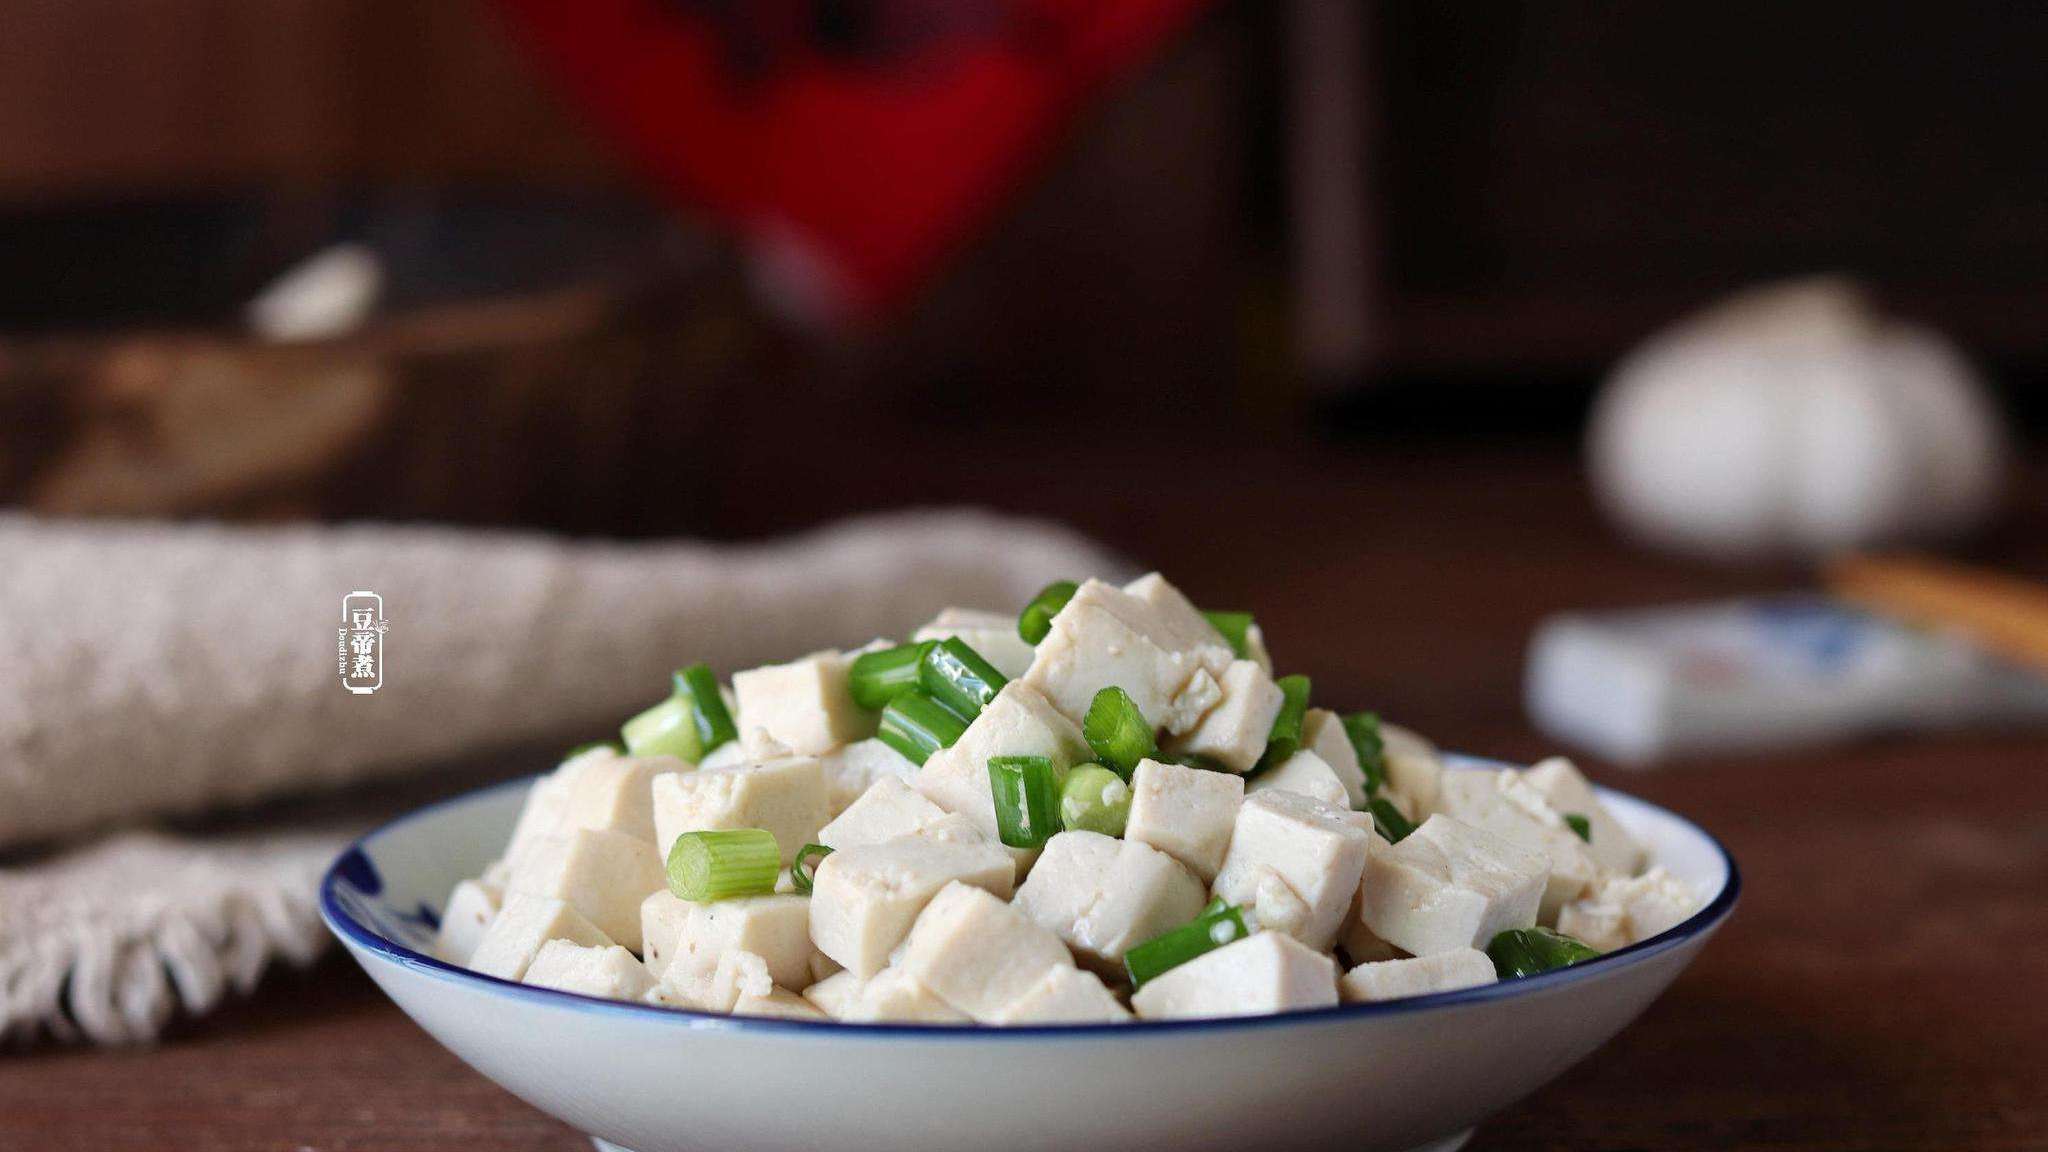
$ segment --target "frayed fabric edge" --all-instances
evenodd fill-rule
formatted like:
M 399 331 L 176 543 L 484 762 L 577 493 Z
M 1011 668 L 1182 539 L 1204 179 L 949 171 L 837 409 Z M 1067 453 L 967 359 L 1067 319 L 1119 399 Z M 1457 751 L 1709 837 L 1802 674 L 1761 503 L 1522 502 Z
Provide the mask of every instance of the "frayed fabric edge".
M 151 1043 L 180 1011 L 195 1017 L 216 1008 L 230 992 L 247 995 L 274 958 L 302 966 L 317 958 L 330 941 L 317 913 L 316 892 L 320 872 L 349 839 L 347 830 L 322 830 L 208 838 L 128 831 L 32 865 L 0 870 L 0 1044 L 18 1048 L 46 1040 L 114 1046 Z

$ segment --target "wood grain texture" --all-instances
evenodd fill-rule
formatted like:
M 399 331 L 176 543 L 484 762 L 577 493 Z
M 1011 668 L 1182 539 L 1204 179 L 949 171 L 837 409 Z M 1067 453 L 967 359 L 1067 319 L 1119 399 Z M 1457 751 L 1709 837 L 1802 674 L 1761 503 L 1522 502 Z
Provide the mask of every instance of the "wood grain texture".
M 1726 841 L 1745 869 L 1746 895 L 1732 922 L 1662 1000 L 1609 1048 L 1483 1128 L 1472 1149 L 2018 1150 L 2048 1144 L 2048 736 L 2018 734 L 1876 740 L 1836 750 L 1737 758 L 1630 776 L 1591 764 L 1597 776 L 1695 817 Z M 1255 607 L 1285 666 L 1314 676 L 1319 697 L 1377 707 L 1469 751 L 1525 759 L 1547 750 L 1518 706 L 1522 647 L 1534 622 L 1552 609 L 1644 603 L 1784 586 L 1798 574 L 1704 570 L 1633 551 L 1609 538 L 1597 520 L 1565 456 L 1465 449 L 1367 455 L 1313 447 L 1247 452 L 1231 464 L 1177 467 L 1166 482 L 1131 483 L 1132 464 L 1107 444 L 934 428 L 911 440 L 945 449 L 906 454 L 895 467 L 849 471 L 800 437 L 735 446 L 753 475 L 778 475 L 773 491 L 727 487 L 715 507 L 728 533 L 771 531 L 852 508 L 955 497 L 959 454 L 980 451 L 991 504 L 1061 515 L 1173 573 L 1205 604 Z M 0 1148 L 366 1151 L 466 1147 L 569 1152 L 587 1147 L 578 1136 L 468 1071 L 392 1009 L 345 959 L 335 955 L 308 972 L 273 975 L 252 999 L 145 1052 L 44 1051 L 0 1062 Z M 2048 574 L 2048 484 L 2033 476 L 2026 503 L 1987 559 Z

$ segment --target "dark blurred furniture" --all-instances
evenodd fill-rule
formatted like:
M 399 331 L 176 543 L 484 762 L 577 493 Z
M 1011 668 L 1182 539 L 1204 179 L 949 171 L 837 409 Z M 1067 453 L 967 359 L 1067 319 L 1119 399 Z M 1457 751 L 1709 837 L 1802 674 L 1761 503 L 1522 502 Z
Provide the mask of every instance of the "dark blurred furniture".
M 1539 2 L 1469 5 L 1393 0 L 1358 8 L 1298 0 L 1288 14 L 1360 38 L 1365 82 L 1334 96 L 1362 104 L 1357 130 L 1329 122 L 1319 150 L 1295 166 L 1344 178 L 1328 152 L 1360 142 L 1369 285 L 1363 290 L 1377 363 L 1422 368 L 1582 367 L 1603 363 L 1657 323 L 1714 295 L 1762 278 L 1838 270 L 1869 278 L 1904 310 L 1944 325 L 1982 356 L 2048 363 L 2048 155 L 2037 144 L 2048 127 L 2048 71 L 2039 66 L 2048 8 L 2009 4 L 1899 5 L 1738 3 L 1682 7 Z M 1340 246 L 1349 238 L 1341 223 L 1322 225 L 1332 242 L 1308 239 L 1310 248 Z M 1296 116 L 1312 130 L 1334 117 Z
M 1885 1149 L 1897 1152 L 2036 1149 L 2048 1127 L 2048 902 L 2048 850 L 2041 813 L 2048 808 L 2048 735 L 1875 742 L 1830 752 L 1733 759 L 1645 775 L 1595 774 L 1694 817 L 1726 841 L 1746 873 L 1742 906 L 1702 958 L 1633 1029 L 1560 1082 L 1483 1126 L 1471 1149 Z M 824 512 L 948 491 L 971 474 L 978 499 L 1060 516 L 1169 571 L 1205 603 L 1254 606 L 1284 666 L 1313 676 L 1319 698 L 1379 708 L 1465 750 L 1523 760 L 1549 751 L 1519 717 L 1520 650 L 1535 619 L 1552 609 L 1737 593 L 1780 584 L 1778 576 L 1704 572 L 1616 547 L 1599 523 L 1567 459 L 1528 452 L 1251 453 L 1180 473 L 1176 486 L 1126 487 L 1122 437 L 1070 435 L 1064 442 L 928 433 L 884 467 L 846 468 L 813 442 L 765 446 L 755 466 L 776 480 L 725 511 L 766 529 Z M 49 1051 L 10 1059 L 0 1080 L 0 1148 L 236 1152 L 307 1146 L 373 1152 L 462 1147 L 575 1152 L 583 1139 L 468 1071 L 415 1028 L 338 954 L 306 973 L 273 975 L 251 1000 L 146 1052 Z M 2048 473 L 2037 467 L 2026 483 L 2031 498 L 2000 554 L 2017 569 L 2048 575 Z M 801 509 L 784 506 L 783 492 L 824 490 Z

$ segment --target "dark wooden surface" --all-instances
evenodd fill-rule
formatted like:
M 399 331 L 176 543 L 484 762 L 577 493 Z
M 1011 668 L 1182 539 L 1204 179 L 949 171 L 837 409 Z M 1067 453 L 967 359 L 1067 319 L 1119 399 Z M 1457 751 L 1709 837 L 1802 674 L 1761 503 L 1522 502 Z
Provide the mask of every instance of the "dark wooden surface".
M 1595 774 L 1697 818 L 1729 844 L 1745 871 L 1746 895 L 1732 922 L 1662 1000 L 1610 1047 L 1484 1127 L 1473 1149 L 2012 1149 L 2048 1147 L 2048 744 L 2041 734 L 1882 739 L 1835 750 L 1713 760 L 1641 775 Z M 1060 515 L 1176 575 L 1206 603 L 1257 608 L 1284 666 L 1314 675 L 1319 698 L 1377 707 L 1467 751 L 1525 758 L 1546 750 L 1518 706 L 1522 648 L 1535 621 L 1553 609 L 1657 602 L 1797 584 L 1797 571 L 1723 571 L 1645 555 L 1607 535 L 1563 452 L 1298 449 L 1250 454 L 1224 466 L 1205 445 L 1156 436 L 1144 455 L 1016 432 L 985 437 L 955 430 L 948 452 L 907 453 L 898 466 L 849 470 L 854 448 L 835 455 L 753 440 L 748 476 L 775 478 L 772 493 L 726 496 L 713 517 L 732 530 L 769 531 L 859 507 L 982 496 L 999 505 Z M 0 1149 L 575 1150 L 580 1137 L 471 1073 L 412 1026 L 344 959 L 332 955 L 309 971 L 272 974 L 254 997 L 145 1051 L 46 1050 L 0 1059 Z M 1990 553 L 2035 574 L 2048 574 L 2048 525 L 2038 476 Z M 988 452 L 985 466 L 964 467 L 967 451 Z

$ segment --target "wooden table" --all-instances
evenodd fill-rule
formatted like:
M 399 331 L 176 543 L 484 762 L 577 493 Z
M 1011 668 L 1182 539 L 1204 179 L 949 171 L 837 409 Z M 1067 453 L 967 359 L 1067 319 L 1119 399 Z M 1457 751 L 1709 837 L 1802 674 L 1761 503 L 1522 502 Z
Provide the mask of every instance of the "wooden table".
M 1745 870 L 1746 894 L 1731 923 L 1661 1001 L 1609 1048 L 1483 1128 L 1472 1149 L 1713 1148 L 1993 1150 L 2048 1147 L 2048 736 L 2038 735 L 1879 739 L 1835 750 L 1722 759 L 1633 776 L 1590 765 L 1600 777 L 1696 818 L 1725 840 Z M 1522 648 L 1538 618 L 1556 609 L 1656 602 L 1790 586 L 1797 573 L 1715 570 L 1630 551 L 1603 529 L 1563 452 L 1290 449 L 1216 468 L 1197 445 L 1152 442 L 1147 462 L 1050 438 L 960 436 L 954 443 L 992 444 L 974 490 L 999 506 L 1060 516 L 1171 572 L 1210 604 L 1256 607 L 1285 669 L 1312 674 L 1320 698 L 1376 707 L 1468 751 L 1524 759 L 1546 751 L 1518 704 Z M 581 1138 L 465 1069 L 392 1008 L 346 960 L 333 954 L 310 971 L 273 973 L 254 997 L 145 1051 L 45 1050 L 0 1061 L 0 1149 L 189 1150 L 582 1149 Z M 940 452 L 856 475 L 814 454 L 754 445 L 756 475 L 781 475 L 776 493 L 806 493 L 801 509 L 735 489 L 718 507 L 723 527 L 768 531 L 858 508 L 960 499 L 967 474 Z M 2031 504 L 1991 547 L 1999 560 L 2048 574 L 2047 483 L 2027 482 Z

